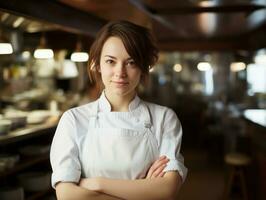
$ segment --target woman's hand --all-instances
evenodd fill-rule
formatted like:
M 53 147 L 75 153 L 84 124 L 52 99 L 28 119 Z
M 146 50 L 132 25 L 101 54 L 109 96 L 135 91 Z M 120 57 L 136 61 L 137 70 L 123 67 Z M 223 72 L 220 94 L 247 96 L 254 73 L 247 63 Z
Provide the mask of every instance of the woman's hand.
M 165 173 L 164 171 L 163 173 L 164 168 L 168 165 L 166 165 L 169 160 L 166 156 L 162 156 L 156 160 L 151 166 L 149 169 L 149 170 L 145 178 L 147 179 L 159 177 L 163 177 Z
M 101 192 L 101 186 L 100 181 L 101 183 L 101 177 L 96 177 L 94 178 L 81 178 L 80 183 L 79 181 L 79 186 L 80 186 L 89 190 L 97 192 Z

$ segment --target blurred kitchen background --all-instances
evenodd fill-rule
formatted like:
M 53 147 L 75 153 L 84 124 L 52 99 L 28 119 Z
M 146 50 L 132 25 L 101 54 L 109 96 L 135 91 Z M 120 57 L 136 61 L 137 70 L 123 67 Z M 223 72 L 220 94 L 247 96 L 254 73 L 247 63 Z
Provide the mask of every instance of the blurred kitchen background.
M 233 199 L 266 199 L 266 27 L 266 0 L 136 0 L 47 0 L 43 1 L 25 0 L 0 0 L 0 200 L 18 200 L 55 199 L 54 191 L 50 187 L 51 170 L 49 160 L 49 147 L 60 115 L 67 109 L 89 102 L 97 98 L 100 92 L 96 86 L 88 81 L 87 70 L 88 51 L 98 30 L 108 21 L 121 19 L 128 20 L 153 29 L 160 51 L 159 61 L 150 72 L 150 78 L 147 85 L 140 87 L 140 96 L 144 99 L 170 107 L 176 112 L 183 126 L 183 134 L 182 153 L 189 171 L 187 179 L 176 198 L 180 200 L 204 199 L 208 200 Z

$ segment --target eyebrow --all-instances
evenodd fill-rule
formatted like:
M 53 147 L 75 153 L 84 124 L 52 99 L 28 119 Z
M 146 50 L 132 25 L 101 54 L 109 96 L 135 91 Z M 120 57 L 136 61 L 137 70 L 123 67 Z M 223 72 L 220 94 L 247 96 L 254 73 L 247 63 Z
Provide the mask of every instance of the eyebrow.
M 110 55 L 106 55 L 103 57 L 109 57 L 113 59 L 118 59 L 115 57 Z M 133 58 L 130 57 L 125 60 L 131 60 L 132 59 L 133 61 Z

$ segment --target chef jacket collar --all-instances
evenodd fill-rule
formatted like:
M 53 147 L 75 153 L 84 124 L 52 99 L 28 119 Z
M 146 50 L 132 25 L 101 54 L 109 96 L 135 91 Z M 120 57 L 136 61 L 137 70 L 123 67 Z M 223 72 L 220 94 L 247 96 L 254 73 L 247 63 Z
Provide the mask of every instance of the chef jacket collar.
M 105 92 L 103 91 L 99 99 L 99 111 L 102 112 L 111 112 L 111 106 L 105 95 Z M 140 99 L 136 94 L 134 98 L 130 103 L 129 106 L 129 112 L 134 110 L 138 107 L 140 102 Z

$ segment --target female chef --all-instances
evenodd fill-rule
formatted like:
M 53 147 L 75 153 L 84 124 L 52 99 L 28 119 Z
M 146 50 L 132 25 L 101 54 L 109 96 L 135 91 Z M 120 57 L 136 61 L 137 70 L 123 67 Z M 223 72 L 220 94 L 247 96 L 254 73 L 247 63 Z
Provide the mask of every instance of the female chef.
M 56 190 L 58 200 L 65 200 L 102 199 L 106 200 L 125 199 L 140 200 L 145 199 L 149 200 L 172 199 L 185 179 L 187 170 L 183 163 L 183 158 L 180 151 L 182 132 L 181 125 L 174 111 L 166 107 L 143 101 L 137 96 L 137 88 L 140 83 L 145 81 L 151 68 L 157 60 L 157 49 L 150 31 L 145 28 L 127 21 L 115 21 L 107 24 L 99 32 L 90 50 L 89 67 L 89 74 L 91 79 L 102 85 L 103 89 L 101 96 L 95 101 L 66 111 L 61 118 L 52 143 L 50 157 L 53 171 L 52 176 L 52 185 Z

